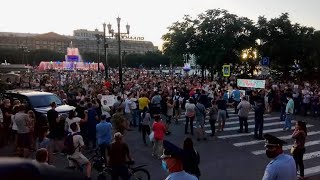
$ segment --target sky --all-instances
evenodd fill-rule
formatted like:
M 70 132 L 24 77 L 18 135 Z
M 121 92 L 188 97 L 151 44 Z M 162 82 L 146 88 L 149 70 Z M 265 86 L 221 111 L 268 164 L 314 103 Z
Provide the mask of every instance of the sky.
M 125 32 L 125 25 L 128 23 L 131 27 L 131 36 L 145 37 L 145 40 L 152 41 L 154 45 L 161 46 L 163 42 L 160 37 L 167 32 L 167 28 L 174 22 L 181 20 L 185 14 L 195 17 L 209 9 L 213 9 L 218 8 L 225 9 L 232 13 L 249 18 L 256 21 L 258 17 L 262 15 L 268 18 L 276 17 L 285 12 L 290 13 L 290 19 L 295 23 L 320 29 L 320 24 L 318 19 L 320 15 L 319 9 L 320 5 L 320 0 L 219 0 L 112 0 L 33 0 L 1 0 L 0 21 L 0 32 L 14 32 L 37 33 L 55 32 L 59 34 L 72 35 L 74 29 L 84 29 L 93 30 L 96 28 L 103 31 L 102 22 L 111 23 L 115 28 L 117 16 L 121 17 L 121 26 L 122 32 Z

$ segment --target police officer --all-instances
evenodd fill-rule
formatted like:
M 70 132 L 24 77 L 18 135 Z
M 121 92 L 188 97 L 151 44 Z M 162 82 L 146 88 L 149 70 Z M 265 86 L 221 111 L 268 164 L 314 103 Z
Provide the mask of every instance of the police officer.
M 183 159 L 184 154 L 182 149 L 178 147 L 166 140 L 163 141 L 163 145 L 164 149 L 163 154 L 160 158 L 162 159 L 162 169 L 169 173 L 168 177 L 164 180 L 198 180 L 198 178 L 194 176 L 189 174 L 183 170 L 182 157 Z
M 262 180 L 295 180 L 297 179 L 295 162 L 292 156 L 284 154 L 282 148 L 283 144 L 286 144 L 286 142 L 276 137 L 269 134 L 265 134 L 264 137 L 266 141 L 265 148 L 266 146 L 266 154 L 268 158 L 272 159 L 272 160 L 267 166 L 263 177 Z

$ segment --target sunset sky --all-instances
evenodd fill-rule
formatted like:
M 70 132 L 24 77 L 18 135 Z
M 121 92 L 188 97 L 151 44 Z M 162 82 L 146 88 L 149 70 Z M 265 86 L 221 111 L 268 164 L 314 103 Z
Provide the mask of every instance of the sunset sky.
M 116 24 L 116 17 L 119 15 L 122 19 L 121 24 L 122 31 L 125 31 L 125 26 L 128 22 L 131 26 L 131 34 L 134 36 L 143 36 L 146 40 L 151 41 L 159 47 L 162 43 L 161 36 L 167 32 L 167 27 L 176 21 L 181 20 L 184 14 L 188 14 L 194 17 L 208 9 L 213 9 L 218 8 L 225 9 L 240 16 L 245 16 L 255 21 L 257 20 L 258 16 L 263 15 L 269 18 L 278 16 L 284 12 L 289 12 L 292 21 L 308 26 L 312 26 L 317 29 L 320 29 L 319 13 L 320 1 L 318 0 L 253 0 L 154 0 L 119 0 L 115 1 L 105 0 L 57 0 L 53 1 L 43 0 L 4 0 L 1 1 L 0 22 L 0 32 L 20 32 L 39 33 L 54 32 L 66 35 L 72 35 L 74 29 L 84 29 L 93 30 L 97 28 L 102 31 L 102 22 L 110 22 L 114 27 Z

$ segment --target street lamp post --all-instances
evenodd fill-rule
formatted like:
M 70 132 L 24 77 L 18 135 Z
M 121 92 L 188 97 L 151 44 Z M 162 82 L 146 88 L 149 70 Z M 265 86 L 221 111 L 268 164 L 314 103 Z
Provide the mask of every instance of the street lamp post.
M 27 47 L 22 45 L 22 47 L 21 45 L 19 49 L 21 49 L 22 55 L 22 64 L 28 64 L 28 59 L 24 56 L 26 55 L 28 55 L 26 54 L 30 52 Z
M 121 33 L 120 30 L 120 26 L 121 18 L 119 17 L 115 20 L 117 20 L 117 24 L 118 32 L 115 38 L 117 39 L 118 45 L 118 52 L 119 68 L 119 81 L 121 89 L 122 92 L 123 90 L 123 78 L 122 71 L 123 69 L 122 70 L 123 63 L 122 65 L 121 50 L 121 34 L 128 35 L 129 35 L 130 29 L 130 25 L 127 24 L 126 27 L 127 32 L 125 33 Z M 113 34 L 111 35 L 114 36 L 114 31 L 115 30 L 111 29 L 111 25 L 110 22 L 107 26 L 109 31 L 109 34 Z
M 98 34 L 96 34 L 97 42 L 97 47 L 98 61 L 98 74 L 100 71 L 100 42 L 101 36 Z
M 106 23 L 103 23 L 103 30 L 104 34 L 103 38 L 104 44 L 104 57 L 106 65 L 105 66 L 105 80 L 107 80 L 109 76 L 108 77 L 109 64 L 108 66 L 107 52 L 108 44 L 106 44 Z

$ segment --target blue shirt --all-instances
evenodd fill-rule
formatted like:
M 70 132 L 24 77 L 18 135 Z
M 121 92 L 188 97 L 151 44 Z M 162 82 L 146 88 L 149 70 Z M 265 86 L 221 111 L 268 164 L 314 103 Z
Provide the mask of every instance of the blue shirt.
M 97 113 L 95 109 L 96 108 L 92 108 L 88 109 L 88 124 L 91 128 L 95 128 L 93 127 L 96 126 L 98 121 L 97 122 L 96 115 L 97 117 Z
M 96 126 L 96 137 L 99 145 L 104 144 L 110 144 L 112 139 L 112 127 L 111 123 L 107 122 L 105 121 L 106 120 L 102 121 L 98 124 Z
M 45 137 L 40 143 L 38 139 L 37 142 L 38 140 L 37 149 L 43 148 L 48 149 L 49 149 L 50 141 L 50 139 Z
M 234 100 L 240 102 L 240 97 L 241 99 L 240 95 L 240 91 L 237 89 L 238 90 L 234 90 L 232 94 Z
M 297 179 L 296 170 L 296 165 L 294 160 L 292 156 L 288 155 L 287 155 L 283 153 L 279 155 L 268 164 L 265 170 L 264 176 L 263 176 L 262 180 L 295 180 Z
M 198 180 L 198 178 L 192 175 L 191 175 L 184 171 L 179 171 L 181 172 L 175 172 L 170 174 L 165 180 Z
M 288 101 L 288 102 L 286 106 L 286 113 L 289 114 L 293 114 L 294 106 L 294 102 L 292 98 Z
M 228 93 L 226 91 L 223 96 L 223 98 L 227 103 L 228 101 Z

